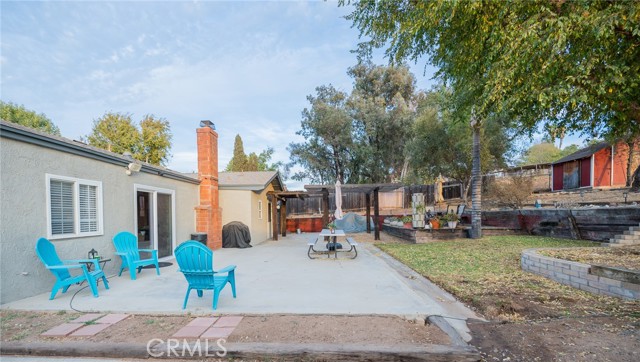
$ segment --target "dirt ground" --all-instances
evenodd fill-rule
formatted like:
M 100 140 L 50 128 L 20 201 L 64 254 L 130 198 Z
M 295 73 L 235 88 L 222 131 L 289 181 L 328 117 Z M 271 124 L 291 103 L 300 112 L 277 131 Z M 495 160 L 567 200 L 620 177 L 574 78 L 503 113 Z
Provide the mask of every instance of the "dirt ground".
M 490 322 L 473 321 L 469 322 L 472 338 L 470 344 L 478 348 L 484 361 L 630 361 L 640 361 L 640 308 L 637 303 L 619 303 L 619 309 L 599 308 L 593 305 L 589 306 L 581 305 L 581 298 L 577 294 L 557 294 L 548 289 L 549 299 L 528 299 L 529 295 L 519 293 L 487 294 L 477 300 L 471 308 L 484 313 L 482 316 Z M 557 251 L 558 255 L 576 261 L 616 265 L 637 270 L 638 254 L 636 248 L 576 248 Z M 407 243 L 402 240 L 381 233 L 382 242 Z M 357 242 L 374 242 L 372 235 L 358 234 Z M 601 303 L 606 303 L 609 297 L 602 297 Z M 505 319 L 504 316 L 514 316 Z
M 419 324 L 396 316 L 329 316 L 271 315 L 269 316 L 245 316 L 228 339 L 229 343 L 290 343 L 294 344 L 315 343 L 331 343 L 388 346 L 421 346 L 427 344 L 450 344 L 449 337 L 436 326 Z M 168 339 L 177 331 L 196 317 L 187 316 L 132 315 L 92 337 L 47 337 L 39 335 L 51 328 L 79 317 L 81 313 L 17 311 L 4 310 L 0 312 L 1 326 L 1 334 L 0 338 L 2 342 L 18 341 L 23 342 L 50 342 L 70 340 L 77 341 L 81 340 L 98 343 L 114 343 L 123 342 L 145 344 L 153 338 Z
M 616 362 L 621 361 L 640 361 L 640 324 L 637 320 L 633 321 L 609 317 L 590 317 L 575 319 L 551 319 L 534 322 L 512 323 L 487 323 L 477 322 L 469 324 L 473 337 L 472 344 L 480 350 L 482 356 L 485 361 L 608 361 Z

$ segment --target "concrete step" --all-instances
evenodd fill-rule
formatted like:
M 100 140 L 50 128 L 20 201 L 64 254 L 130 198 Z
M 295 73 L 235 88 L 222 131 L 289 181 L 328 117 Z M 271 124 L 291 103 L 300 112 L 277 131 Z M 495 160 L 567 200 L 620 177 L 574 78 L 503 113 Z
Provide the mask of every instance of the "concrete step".
M 640 230 L 628 230 L 623 232 L 623 235 L 635 235 L 640 237 Z
M 613 244 L 629 245 L 633 245 L 640 244 L 640 240 L 634 240 L 614 239 L 610 242 Z
M 626 244 L 612 243 L 607 246 L 612 247 L 616 247 L 618 248 L 623 247 L 627 247 L 636 245 L 640 245 L 640 243 L 632 244 Z
M 632 226 L 634 227 L 630 227 L 629 230 L 630 231 L 631 231 L 634 232 L 632 231 L 640 232 L 640 226 Z
M 616 235 L 615 237 L 616 239 L 625 240 L 633 240 L 640 239 L 640 237 L 636 235 L 627 235 L 621 234 L 623 235 Z

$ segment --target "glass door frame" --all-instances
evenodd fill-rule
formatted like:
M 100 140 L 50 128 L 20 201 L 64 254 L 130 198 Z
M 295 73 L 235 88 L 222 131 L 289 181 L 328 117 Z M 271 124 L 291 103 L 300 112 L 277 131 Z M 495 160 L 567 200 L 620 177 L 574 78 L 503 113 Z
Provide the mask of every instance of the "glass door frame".
M 158 226 L 157 222 L 158 218 L 157 205 L 157 197 L 158 193 L 163 194 L 170 195 L 171 199 L 171 220 L 172 226 L 171 239 L 171 254 L 165 257 L 159 257 L 159 260 L 168 260 L 174 258 L 173 251 L 176 246 L 176 205 L 175 190 L 161 188 L 139 184 L 134 184 L 133 202 L 134 206 L 134 213 L 133 217 L 134 221 L 134 228 L 137 236 L 138 224 L 138 192 L 146 192 L 150 194 L 151 201 L 149 207 L 151 215 L 150 222 L 152 248 L 158 250 Z

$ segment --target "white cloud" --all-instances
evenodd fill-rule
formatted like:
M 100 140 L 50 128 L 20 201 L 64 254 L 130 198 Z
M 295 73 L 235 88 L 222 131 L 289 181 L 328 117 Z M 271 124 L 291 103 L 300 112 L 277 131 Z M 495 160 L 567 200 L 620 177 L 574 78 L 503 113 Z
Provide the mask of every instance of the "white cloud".
M 300 127 L 300 112 L 307 106 L 306 95 L 314 93 L 316 86 L 331 83 L 339 89 L 350 90 L 351 82 L 345 72 L 357 61 L 351 52 L 358 40 L 357 33 L 342 16 L 349 11 L 331 2 L 181 2 L 85 3 L 57 2 L 46 4 L 43 11 L 34 2 L 15 5 L 29 10 L 29 16 L 3 7 L 2 77 L 3 97 L 45 113 L 57 123 L 65 137 L 77 138 L 90 132 L 92 120 L 109 111 L 132 113 L 135 121 L 148 113 L 167 118 L 171 124 L 174 140 L 170 168 L 187 172 L 197 169 L 195 154 L 195 130 L 200 119 L 210 119 L 218 125 L 220 168 L 224 167 L 231 157 L 235 134 L 242 134 L 247 152 L 259 152 L 270 146 L 275 150 L 273 161 L 288 161 L 287 144 L 302 140 L 295 133 Z

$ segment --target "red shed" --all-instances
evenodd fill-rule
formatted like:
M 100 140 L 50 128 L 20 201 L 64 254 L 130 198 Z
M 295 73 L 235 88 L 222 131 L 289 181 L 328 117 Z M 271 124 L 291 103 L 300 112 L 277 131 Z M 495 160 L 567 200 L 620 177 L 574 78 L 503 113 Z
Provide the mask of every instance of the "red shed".
M 602 142 L 597 144 L 584 148 L 557 161 L 552 164 L 552 191 L 557 191 L 574 189 L 588 187 L 620 187 L 625 186 L 626 182 L 627 164 L 629 148 L 627 144 L 623 142 L 612 145 L 606 142 Z

